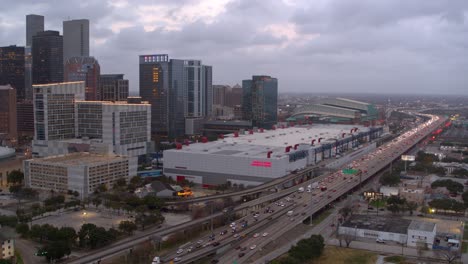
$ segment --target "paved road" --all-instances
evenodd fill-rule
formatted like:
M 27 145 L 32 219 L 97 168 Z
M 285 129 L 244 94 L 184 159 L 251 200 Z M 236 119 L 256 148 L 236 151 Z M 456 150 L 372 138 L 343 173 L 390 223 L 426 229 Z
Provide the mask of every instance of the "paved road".
M 39 257 L 34 255 L 34 253 L 38 251 L 36 247 L 41 246 L 33 242 L 19 238 L 15 240 L 15 247 L 20 253 L 23 260 L 24 264 L 32 264 L 47 263 L 46 259 L 43 257 Z
M 417 129 L 413 129 L 405 133 L 400 137 L 382 146 L 376 151 L 357 161 L 353 161 L 352 167 L 359 169 L 364 172 L 359 180 L 365 180 L 373 175 L 393 160 L 397 158 L 403 153 L 407 151 L 409 147 L 426 135 L 430 133 L 434 128 L 443 123 L 443 120 L 431 120 L 432 125 L 424 124 Z M 312 206 L 312 211 L 315 212 L 359 184 L 356 182 L 358 175 L 353 178 L 344 179 L 345 176 L 337 172 L 332 179 L 328 178 L 326 183 L 328 188 L 327 194 L 319 196 L 320 200 L 316 200 L 317 206 Z M 253 245 L 257 246 L 240 259 L 237 255 L 234 248 L 224 254 L 219 261 L 223 263 L 231 263 L 235 260 L 239 263 L 251 263 L 252 261 L 246 259 L 257 251 L 262 250 L 262 246 L 267 243 L 266 240 L 260 241 L 256 238 L 250 238 L 242 242 L 242 247 L 249 247 Z M 264 232 L 273 233 L 279 237 L 293 227 L 296 221 L 288 223 L 288 217 L 284 217 L 276 223 L 272 223 L 269 227 L 265 228 Z M 296 201 L 301 204 L 306 201 Z
M 434 130 L 434 128 L 440 124 L 442 120 L 432 120 L 420 126 L 418 130 L 414 129 L 404 134 L 396 140 L 391 141 L 385 145 L 387 147 L 380 147 L 377 153 L 370 155 L 362 165 L 358 162 L 353 163 L 353 167 L 361 169 L 363 172 L 361 177 L 359 177 L 359 181 L 363 181 L 374 174 L 392 160 L 395 159 L 421 138 Z M 102 258 L 107 258 L 116 255 L 121 254 L 130 247 L 148 240 L 152 235 L 158 235 L 162 236 L 182 229 L 195 224 L 199 224 L 208 221 L 210 217 L 206 219 L 200 219 L 164 230 L 158 232 L 153 231 L 141 236 L 131 239 L 127 239 L 117 243 L 107 248 L 102 249 L 84 257 L 70 262 L 73 263 L 92 263 Z M 320 202 L 322 207 L 327 204 L 336 199 L 346 192 L 355 187 L 360 183 L 355 181 L 357 180 L 355 175 L 353 181 L 349 183 L 345 189 L 341 186 L 329 195 L 323 196 Z M 207 252 L 211 252 L 212 248 L 205 248 L 196 254 L 190 253 L 186 259 L 195 260 L 190 256 L 200 256 Z M 329 189 L 336 187 L 333 183 L 335 179 L 328 180 L 325 183 Z M 293 221 L 287 225 L 292 227 L 300 221 Z M 312 205 L 307 208 L 312 208 L 312 211 L 320 209 L 316 206 Z M 221 246 L 230 245 L 231 241 L 221 243 Z M 296 190 L 298 188 L 291 188 L 283 192 L 291 192 L 291 189 Z M 342 177 L 341 183 L 345 182 Z M 223 213 L 219 213 L 212 216 L 219 215 Z M 338 175 L 335 175 L 336 179 L 338 179 Z M 319 177 L 321 181 L 324 178 Z M 268 233 L 274 233 L 274 230 Z M 250 202 L 257 202 L 255 200 Z M 305 186 L 303 184 L 299 186 Z

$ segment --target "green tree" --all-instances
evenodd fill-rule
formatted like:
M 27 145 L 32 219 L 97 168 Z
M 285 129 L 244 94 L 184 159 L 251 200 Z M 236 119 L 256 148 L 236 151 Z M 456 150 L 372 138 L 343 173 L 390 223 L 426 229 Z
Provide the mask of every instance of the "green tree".
M 303 262 L 320 257 L 323 252 L 325 246 L 323 237 L 320 235 L 313 235 L 309 238 L 300 240 L 296 245 L 291 247 L 291 248 L 288 252 L 291 257 L 298 260 Z
M 458 177 L 463 178 L 468 177 L 468 170 L 461 168 L 457 169 L 454 169 L 452 173 L 455 177 Z
M 410 213 L 410 215 L 413 215 L 413 211 L 414 211 L 418 208 L 418 204 L 417 203 L 412 201 L 408 201 L 407 203 L 406 201 L 406 206 L 408 210 Z
M 17 185 L 23 184 L 22 183 L 24 179 L 24 173 L 18 170 L 14 170 L 10 172 L 9 172 L 7 176 L 7 183 Z
M 151 195 L 148 195 L 143 198 L 144 205 L 145 204 L 149 210 L 153 210 L 160 209 L 164 206 L 164 201 L 159 198 L 155 196 Z
M 134 222 L 130 221 L 121 221 L 119 224 L 118 229 L 123 232 L 128 234 L 132 234 L 137 228 L 136 224 Z
M 29 225 L 25 223 L 19 223 L 17 224 L 15 229 L 17 233 L 21 235 L 23 237 L 27 237 L 29 232 Z
M 67 241 L 70 245 L 75 244 L 76 240 L 78 237 L 78 236 L 74 228 L 70 227 L 61 227 L 59 230 L 57 239 L 60 240 Z
M 446 187 L 448 191 L 455 194 L 462 193 L 464 189 L 464 188 L 463 184 L 459 183 L 449 179 L 444 179 L 446 180 L 438 180 L 434 182 L 431 184 L 431 188 L 444 187 Z
M 379 180 L 382 185 L 391 186 L 395 186 L 399 184 L 401 180 L 400 178 L 399 171 L 395 171 L 392 173 L 391 173 L 387 171 L 380 177 L 380 180 Z
M 61 241 L 55 241 L 51 243 L 42 248 L 43 251 L 48 252 L 44 255 L 49 262 L 53 261 L 58 260 L 67 255 L 70 255 L 71 253 L 70 245 L 68 243 Z
M 468 209 L 468 191 L 465 191 L 464 193 L 463 191 L 462 198 L 464 202 L 465 207 L 467 207 Z

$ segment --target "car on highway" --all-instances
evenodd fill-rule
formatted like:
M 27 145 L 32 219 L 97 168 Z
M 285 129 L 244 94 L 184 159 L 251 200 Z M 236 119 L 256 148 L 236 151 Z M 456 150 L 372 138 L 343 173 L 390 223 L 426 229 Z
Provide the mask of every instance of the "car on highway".
M 182 259 L 180 257 L 176 257 L 172 260 L 175 262 L 178 262 Z
M 239 237 L 239 233 L 238 235 L 237 233 L 233 235 L 234 238 L 238 238 Z
M 187 252 L 189 253 L 192 252 L 193 248 L 193 246 L 189 246 L 191 247 L 187 248 Z
M 269 233 L 267 232 L 265 232 L 261 235 L 264 237 L 268 236 Z
M 259 233 L 255 233 L 253 236 L 253 238 L 257 238 L 259 235 Z
M 183 248 L 179 248 L 176 253 L 179 254 L 183 253 L 184 251 L 184 249 Z
M 238 254 L 239 259 L 240 258 L 244 256 L 246 254 L 242 252 Z
M 254 250 L 256 247 L 256 245 L 253 245 L 249 248 L 252 250 Z
M 229 231 L 226 230 L 224 230 L 220 232 L 220 235 L 224 235 Z
M 218 242 L 215 242 L 211 245 L 214 247 L 221 245 L 220 244 L 220 242 L 216 241 Z
M 240 251 L 244 251 L 248 248 L 247 247 L 244 247 L 240 248 Z
M 384 244 L 385 242 L 383 239 L 379 238 L 377 238 L 376 241 L 377 243 L 381 243 Z

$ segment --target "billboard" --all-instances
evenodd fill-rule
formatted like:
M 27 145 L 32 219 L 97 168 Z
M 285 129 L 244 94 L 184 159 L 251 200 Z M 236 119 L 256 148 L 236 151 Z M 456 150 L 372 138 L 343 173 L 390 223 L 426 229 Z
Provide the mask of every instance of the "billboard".
M 415 161 L 415 156 L 411 155 L 402 155 L 401 158 L 402 160 L 407 161 Z

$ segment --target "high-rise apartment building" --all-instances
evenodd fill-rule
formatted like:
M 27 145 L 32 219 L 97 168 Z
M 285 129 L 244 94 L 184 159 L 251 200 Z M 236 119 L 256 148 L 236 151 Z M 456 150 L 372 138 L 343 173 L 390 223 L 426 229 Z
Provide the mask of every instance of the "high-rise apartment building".
M 25 100 L 23 101 L 18 101 L 17 104 L 17 128 L 18 136 L 24 136 L 33 137 L 34 133 L 34 112 L 33 101 L 31 100 Z
M 44 30 L 44 16 L 32 14 L 26 16 L 26 46 L 32 47 L 32 38 L 39 32 L 45 31 Z
M 183 136 L 185 133 L 185 118 L 202 118 L 207 116 L 212 107 L 212 70 L 210 66 L 201 65 L 201 61 L 195 60 L 187 60 L 169 59 L 169 55 L 163 54 L 161 55 L 142 55 L 139 57 L 140 69 L 140 96 L 145 100 L 150 102 L 152 106 L 152 133 L 165 136 L 174 137 Z
M 16 91 L 12 86 L 8 85 L 2 86 L 0 84 L 0 142 L 5 140 L 9 142 L 13 145 L 15 145 L 17 141 L 17 128 L 16 99 Z
M 244 119 L 252 121 L 253 126 L 264 128 L 270 128 L 277 123 L 277 108 L 278 86 L 277 79 L 269 76 L 253 76 L 251 80 L 243 80 L 242 85 L 243 93 L 242 108 L 244 116 Z
M 43 32 L 39 32 L 33 37 L 32 54 L 32 68 L 33 84 L 39 84 L 58 83 L 63 81 L 63 39 L 58 31 L 45 31 Z
M 225 106 L 226 96 L 229 91 L 230 87 L 229 85 L 213 85 L 213 105 Z
M 5 85 L 9 84 L 14 88 L 17 94 L 17 99 L 20 100 L 25 99 L 25 48 L 12 45 L 13 46 L 0 47 L 0 85 Z
M 237 84 L 228 90 L 225 101 L 225 105 L 229 107 L 234 107 L 238 106 L 242 104 L 242 94 L 243 96 L 242 87 L 239 85 Z
M 85 57 L 89 57 L 89 20 L 85 19 L 75 20 L 63 21 L 63 57 L 65 62 L 72 57 L 79 57 L 83 56 Z
M 35 133 L 34 138 L 35 141 L 44 141 L 68 139 L 75 138 L 77 134 L 75 126 L 75 101 L 80 100 L 84 100 L 85 94 L 85 89 L 84 82 L 71 82 L 67 83 L 58 83 L 39 85 L 33 85 L 34 109 L 34 129 Z
M 66 154 L 74 152 L 91 152 L 124 155 L 135 157 L 146 154 L 150 143 L 151 106 L 148 102 L 135 101 L 129 102 L 121 101 L 117 102 L 101 101 L 84 101 L 85 91 L 84 82 L 71 82 L 46 85 L 34 85 L 34 102 L 35 134 L 32 153 L 34 157 L 43 157 Z
M 100 99 L 104 101 L 125 101 L 129 95 L 129 81 L 126 79 L 124 79 L 124 74 L 101 74 L 99 82 L 100 82 L 100 92 L 101 94 Z
M 101 100 L 101 95 L 99 83 L 100 71 L 100 66 L 97 60 L 93 57 L 69 57 L 65 63 L 64 70 L 64 82 L 85 81 L 85 100 L 90 101 Z

